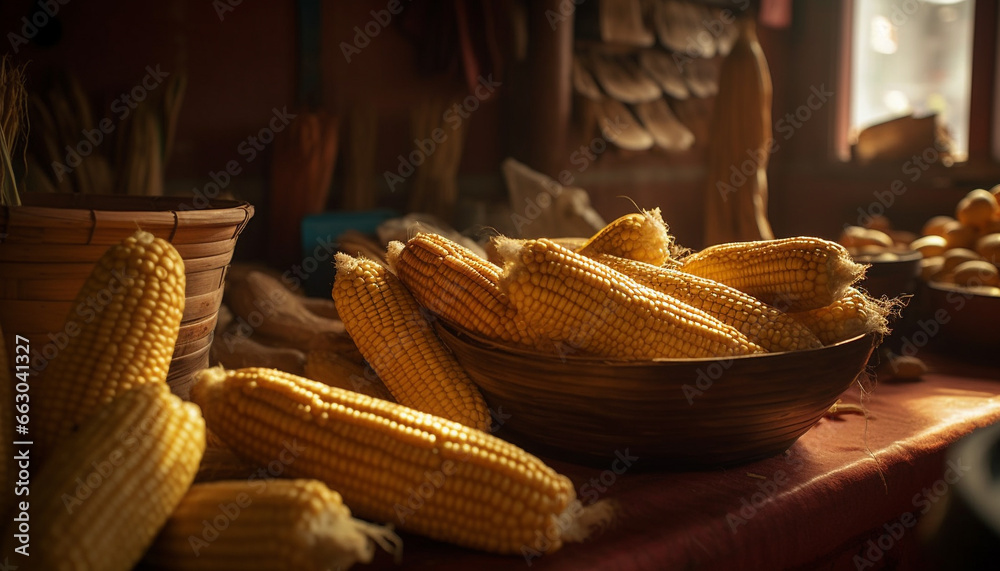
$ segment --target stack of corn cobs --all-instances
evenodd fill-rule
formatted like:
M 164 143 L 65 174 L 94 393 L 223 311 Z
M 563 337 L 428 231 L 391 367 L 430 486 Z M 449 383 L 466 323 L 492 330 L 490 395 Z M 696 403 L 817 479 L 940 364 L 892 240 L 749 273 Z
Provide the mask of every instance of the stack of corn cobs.
M 438 235 L 420 234 L 406 242 L 388 245 L 388 267 L 365 258 L 339 253 L 332 297 L 347 330 L 396 403 L 271 369 L 202 370 L 188 404 L 172 395 L 165 381 L 184 307 L 184 262 L 169 243 L 141 231 L 105 253 L 78 296 L 81 302 L 107 286 L 112 275 L 125 280 L 106 307 L 50 365 L 32 403 L 36 463 L 31 506 L 33 562 L 45 569 L 128 570 L 138 564 L 151 569 L 329 569 L 372 560 L 376 544 L 401 556 L 401 543 L 393 528 L 471 548 L 504 554 L 539 555 L 583 539 L 615 516 L 608 500 L 583 507 L 570 480 L 520 448 L 489 434 L 492 417 L 481 394 L 430 326 L 429 314 L 499 344 L 555 353 L 568 351 L 613 360 L 723 356 L 815 348 L 886 327 L 886 302 L 873 300 L 852 286 L 864 272 L 839 245 L 812 237 L 716 246 L 680 259 L 658 210 L 622 217 L 584 243 L 568 248 L 565 241 L 494 239 L 491 262 Z M 260 467 L 281 463 L 281 479 L 264 480 L 250 472 L 240 479 L 194 484 L 208 436 L 219 438 L 247 463 Z M 3 555 L 14 555 L 14 530 L 4 533 Z M 11 451 L 1 450 L 3 475 L 12 474 Z M 0 397 L 12 402 L 10 378 L 1 378 Z
M 449 323 L 495 343 L 549 353 L 571 352 L 613 361 L 679 358 L 708 358 L 817 348 L 871 332 L 885 333 L 891 301 L 873 299 L 853 286 L 863 277 L 865 266 L 855 263 L 845 248 L 833 242 L 810 237 L 717 245 L 682 257 L 657 209 L 619 218 L 587 241 L 493 238 L 487 261 L 468 250 L 438 235 L 419 234 L 406 243 L 390 242 L 387 253 L 388 270 L 372 262 L 340 254 L 334 296 L 346 327 L 363 352 L 371 326 L 363 316 L 378 315 L 383 326 L 376 334 L 401 336 L 398 319 L 406 311 L 393 308 L 388 302 L 420 306 Z M 406 324 L 426 329 L 424 322 L 410 316 Z M 378 363 L 377 342 L 368 348 Z M 396 322 L 383 316 L 395 315 Z

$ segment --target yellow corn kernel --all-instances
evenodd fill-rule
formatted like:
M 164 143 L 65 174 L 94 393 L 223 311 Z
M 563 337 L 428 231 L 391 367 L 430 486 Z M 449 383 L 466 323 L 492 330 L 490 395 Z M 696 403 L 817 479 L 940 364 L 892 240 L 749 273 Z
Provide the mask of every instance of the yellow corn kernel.
M 371 563 L 375 542 L 399 555 L 402 542 L 391 530 L 352 518 L 340 495 L 319 481 L 309 479 L 252 481 L 244 480 L 194 484 L 181 501 L 143 560 L 143 569 L 203 571 L 237 568 L 243 571 L 322 571 L 348 568 L 357 562 Z
M 681 263 L 677 260 L 670 258 L 665 261 L 662 265 L 658 266 L 659 267 L 671 269 L 681 269 Z
M 844 247 L 834 242 L 812 237 L 796 237 L 784 239 L 720 244 L 706 248 L 683 259 L 682 270 L 693 275 L 714 280 L 735 288 L 783 311 L 804 311 L 825 306 L 844 296 L 848 288 L 863 276 L 866 266 L 856 263 Z
M 809 311 L 789 313 L 789 316 L 808 327 L 825 346 L 849 339 L 862 334 L 871 333 L 887 334 L 889 330 L 888 325 L 888 317 L 897 306 L 895 302 L 878 300 L 851 286 L 846 295 L 827 306 Z
M 205 448 L 205 425 L 197 407 L 174 396 L 165 383 L 146 383 L 124 392 L 100 410 L 53 450 L 52 458 L 41 469 L 31 488 L 31 568 L 52 571 L 70 570 L 127 571 L 134 567 L 190 487 Z M 3 554 L 14 553 L 9 538 Z
M 420 233 L 403 244 L 399 242 L 390 242 L 387 253 L 388 263 L 419 304 L 447 321 L 488 338 L 515 344 L 527 343 L 530 335 L 497 285 L 500 269 L 463 246 L 437 234 Z
M 658 266 L 669 262 L 674 242 L 661 216 L 659 207 L 654 209 L 626 215 L 615 220 L 602 229 L 576 250 L 576 252 L 588 257 L 600 254 L 607 254 L 643 262 Z
M 332 295 L 337 309 L 351 338 L 398 403 L 482 430 L 488 430 L 491 423 L 489 409 L 474 383 L 433 331 L 420 307 L 402 283 L 382 265 L 362 257 L 355 258 L 339 252 L 336 256 L 337 270 Z
M 395 400 L 382 381 L 377 376 L 366 370 L 364 365 L 353 362 L 346 357 L 336 352 L 322 349 L 314 349 L 308 353 L 305 368 L 305 377 L 332 386 L 354 391 L 373 397 L 391 401 Z
M 675 269 L 654 266 L 645 263 L 607 255 L 598 255 L 593 259 L 628 276 L 640 284 L 673 297 L 713 316 L 743 333 L 748 339 L 769 351 L 791 351 L 821 347 L 821 343 L 809 329 L 786 314 L 736 289 L 711 280 L 691 275 Z
M 51 361 L 44 372 L 43 382 L 37 384 L 38 398 L 33 400 L 34 453 L 44 460 L 59 441 L 75 430 L 101 407 L 123 392 L 136 385 L 151 382 L 164 382 L 170 365 L 184 309 L 186 283 L 183 260 L 171 244 L 144 231 L 138 231 L 118 245 L 112 246 L 99 260 L 78 294 L 67 319 L 67 332 L 72 328 L 79 331 Z
M 645 286 L 606 266 L 545 239 L 524 241 L 500 240 L 498 252 L 506 261 L 501 283 L 512 303 L 534 331 L 552 340 L 588 354 L 623 360 L 641 360 L 661 358 L 704 358 L 765 352 L 737 330 L 704 312 Z
M 609 516 L 607 503 L 581 508 L 571 481 L 521 449 L 494 436 L 420 411 L 273 370 L 263 369 L 224 370 L 217 368 L 199 372 L 191 397 L 202 409 L 209 427 L 240 454 L 257 463 L 270 462 L 284 454 L 293 458 L 285 467 L 285 475 L 295 478 L 316 478 L 338 491 L 356 516 L 375 522 L 386 522 L 406 531 L 471 548 L 500 553 L 520 553 L 526 548 L 541 552 L 557 550 L 565 540 L 582 540 L 589 525 Z

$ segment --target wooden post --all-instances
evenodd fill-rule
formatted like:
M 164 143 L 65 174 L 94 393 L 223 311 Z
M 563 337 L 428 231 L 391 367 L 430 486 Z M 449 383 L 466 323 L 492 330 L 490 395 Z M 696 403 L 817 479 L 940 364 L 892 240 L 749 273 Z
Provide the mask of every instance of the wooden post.
M 574 30 L 574 3 L 569 0 L 542 0 L 529 3 L 528 27 L 529 34 L 527 99 L 524 103 L 528 123 L 525 162 L 534 169 L 554 178 L 567 161 L 566 144 L 571 108 L 571 76 Z

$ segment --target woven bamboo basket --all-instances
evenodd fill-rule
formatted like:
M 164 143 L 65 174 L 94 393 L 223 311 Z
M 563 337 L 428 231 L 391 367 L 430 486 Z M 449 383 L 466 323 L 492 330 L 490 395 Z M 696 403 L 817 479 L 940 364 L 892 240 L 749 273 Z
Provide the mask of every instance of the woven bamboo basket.
M 502 347 L 437 320 L 434 328 L 480 388 L 492 409 L 501 411 L 503 436 L 539 454 L 606 467 L 620 450 L 639 457 L 643 465 L 688 469 L 716 468 L 749 462 L 781 453 L 811 428 L 863 371 L 876 341 L 871 334 L 819 349 L 719 359 L 680 359 L 634 362 L 615 362 L 569 355 L 562 357 Z
M 186 276 L 185 309 L 168 379 L 173 391 L 186 398 L 193 373 L 208 365 L 208 353 L 222 297 L 225 275 L 239 235 L 253 214 L 253 207 L 245 202 L 213 200 L 204 208 L 193 208 L 191 203 L 178 198 L 55 194 L 29 194 L 24 196 L 22 206 L 0 209 L 0 323 L 8 335 L 18 334 L 30 338 L 33 368 L 41 378 L 48 360 L 54 357 L 65 337 L 62 331 L 76 295 L 97 260 L 109 248 L 141 228 L 170 241 L 184 259 Z

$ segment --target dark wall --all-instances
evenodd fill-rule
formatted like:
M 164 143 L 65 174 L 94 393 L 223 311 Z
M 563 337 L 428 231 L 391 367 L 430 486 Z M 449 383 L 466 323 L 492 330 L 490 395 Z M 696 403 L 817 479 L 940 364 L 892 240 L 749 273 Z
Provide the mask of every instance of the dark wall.
M 220 13 L 219 8 L 237 0 L 168 0 L 158 3 L 68 0 L 64 5 L 52 0 L 48 4 L 58 5 L 58 28 L 51 23 L 27 45 L 17 45 L 16 61 L 29 62 L 30 88 L 40 86 L 47 73 L 62 68 L 78 75 L 96 105 L 103 108 L 138 83 L 150 65 L 169 72 L 186 68 L 189 78 L 175 151 L 166 174 L 178 184 L 204 184 L 231 159 L 242 160 L 244 168 L 232 188 L 262 187 L 267 165 L 267 151 L 250 161 L 238 152 L 241 143 L 267 125 L 274 109 L 297 108 L 297 46 L 295 2 L 241 2 Z M 414 149 L 409 132 L 412 110 L 424 98 L 464 88 L 454 71 L 430 75 L 419 71 L 416 52 L 397 16 L 347 61 L 341 43 L 356 44 L 357 30 L 374 20 L 371 11 L 386 8 L 388 2 L 331 2 L 323 2 L 322 105 L 341 116 L 343 127 L 359 104 L 375 108 L 379 118 L 375 181 L 381 185 L 381 173 L 396 166 L 398 156 Z M 795 134 L 795 139 L 771 158 L 771 219 L 777 234 L 833 234 L 899 175 L 890 167 L 853 173 L 850 167 L 831 166 L 829 147 L 835 127 L 835 104 L 831 104 Z M 702 230 L 705 149 L 703 138 L 693 151 L 681 155 L 647 154 L 634 155 L 608 150 L 576 175 L 576 184 L 591 191 L 594 205 L 608 219 L 635 210 L 630 198 L 643 207 L 662 206 L 666 220 L 683 243 L 699 246 Z M 839 9 L 798 1 L 791 29 L 759 31 L 774 83 L 774 120 L 800 106 L 812 86 L 837 81 L 838 43 L 833 25 Z M 511 72 L 494 99 L 471 114 L 461 168 L 463 192 L 499 198 L 498 164 L 512 147 L 507 140 L 510 124 L 525 120 L 523 110 L 508 104 L 511 91 L 522 87 Z M 921 178 L 892 208 L 901 225 L 914 229 L 928 212 L 946 211 L 968 187 L 986 184 L 996 172 L 989 165 Z M 20 35 L 35 2 L 20 0 L 0 4 L 0 29 L 10 47 L 11 34 Z M 565 151 L 567 167 L 573 151 L 588 140 L 583 133 L 573 133 Z M 401 197 L 384 194 L 383 199 L 400 203 Z M 341 149 L 346 145 L 342 128 Z

